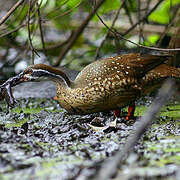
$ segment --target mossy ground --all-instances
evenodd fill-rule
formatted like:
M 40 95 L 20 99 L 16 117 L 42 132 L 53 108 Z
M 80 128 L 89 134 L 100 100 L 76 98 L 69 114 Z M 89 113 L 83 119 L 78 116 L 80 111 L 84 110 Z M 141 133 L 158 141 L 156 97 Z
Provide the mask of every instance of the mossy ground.
M 97 165 L 102 160 L 112 155 L 120 147 L 125 143 L 128 136 L 134 129 L 136 125 L 124 123 L 123 117 L 118 119 L 117 127 L 108 131 L 101 131 L 95 132 L 86 125 L 96 117 L 101 117 L 102 124 L 106 125 L 113 121 L 113 117 L 112 113 L 100 113 L 89 115 L 70 115 L 60 108 L 54 100 L 50 99 L 39 99 L 25 99 L 19 101 L 20 105 L 11 110 L 9 114 L 5 115 L 6 107 L 5 103 L 1 104 L 2 111 L 0 113 L 0 180 L 12 179 L 16 180 L 23 179 L 74 179 L 82 177 L 92 178 L 96 171 Z M 118 173 L 117 178 L 125 179 L 138 177 L 142 179 L 155 179 L 159 178 L 166 179 L 172 179 L 179 178 L 178 173 L 180 169 L 180 103 L 173 102 L 162 109 L 159 117 L 155 119 L 152 126 L 137 145 L 134 149 L 134 151 L 121 166 Z M 146 104 L 137 107 L 135 115 L 139 116 L 143 114 L 147 108 Z

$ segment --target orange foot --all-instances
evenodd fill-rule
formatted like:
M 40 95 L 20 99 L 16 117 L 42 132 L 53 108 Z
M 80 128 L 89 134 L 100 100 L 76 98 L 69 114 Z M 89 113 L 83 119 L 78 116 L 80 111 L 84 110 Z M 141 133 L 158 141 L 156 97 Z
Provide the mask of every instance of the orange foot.
M 126 116 L 126 120 L 130 120 L 130 119 L 134 118 L 135 106 L 136 105 L 130 105 L 128 108 L 128 115 Z
M 128 108 L 128 115 L 126 116 L 126 120 L 130 120 L 130 119 L 134 118 L 135 106 L 136 105 L 130 105 Z M 120 117 L 121 115 L 121 110 L 114 110 L 113 112 L 115 117 Z

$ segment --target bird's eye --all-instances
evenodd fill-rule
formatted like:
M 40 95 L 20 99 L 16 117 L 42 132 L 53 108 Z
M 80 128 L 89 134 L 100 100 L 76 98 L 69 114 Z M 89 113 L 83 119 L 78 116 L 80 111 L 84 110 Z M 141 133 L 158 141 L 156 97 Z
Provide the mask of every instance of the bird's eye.
M 33 70 L 31 69 L 27 69 L 23 72 L 26 74 L 32 74 Z

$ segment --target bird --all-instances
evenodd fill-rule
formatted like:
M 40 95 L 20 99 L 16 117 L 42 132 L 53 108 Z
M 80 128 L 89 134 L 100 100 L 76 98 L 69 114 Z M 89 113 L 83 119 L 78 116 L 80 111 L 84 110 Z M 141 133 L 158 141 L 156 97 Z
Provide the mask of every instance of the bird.
M 180 68 L 169 66 L 166 62 L 169 58 L 169 56 L 159 55 L 151 55 L 136 53 L 128 53 L 130 54 L 125 54 L 107 58 L 95 61 L 85 67 L 77 76 L 74 81 L 70 80 L 66 74 L 59 68 L 52 67 L 44 64 L 37 64 L 27 67 L 21 74 L 22 80 L 19 82 L 50 80 L 55 82 L 57 91 L 57 99 L 61 107 L 70 113 L 77 114 L 87 114 L 99 112 L 105 112 L 114 110 L 116 116 L 118 114 L 118 110 L 126 106 L 129 106 L 128 110 L 128 114 L 126 118 L 128 120 L 134 116 L 135 106 L 135 101 L 145 94 L 149 93 L 158 87 L 160 87 L 164 80 L 170 77 L 177 79 L 180 79 Z

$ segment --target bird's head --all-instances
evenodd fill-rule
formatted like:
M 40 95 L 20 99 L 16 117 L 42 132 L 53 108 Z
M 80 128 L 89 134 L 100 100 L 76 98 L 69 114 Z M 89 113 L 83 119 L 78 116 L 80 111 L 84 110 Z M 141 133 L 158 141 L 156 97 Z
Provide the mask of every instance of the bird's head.
M 23 80 L 24 82 L 29 81 L 37 81 L 44 80 L 48 79 L 48 75 L 50 78 L 50 75 L 52 75 L 52 73 L 48 71 L 49 70 L 43 68 L 43 64 L 41 67 L 39 63 L 37 67 L 37 65 L 30 66 L 23 71 L 22 74 Z
M 71 82 L 64 72 L 61 71 L 61 69 L 56 68 L 43 64 L 35 64 L 37 65 L 32 65 L 26 68 L 20 75 L 23 82 L 34 81 L 41 81 L 46 80 L 59 81 L 59 82 L 62 81 L 69 86 Z

